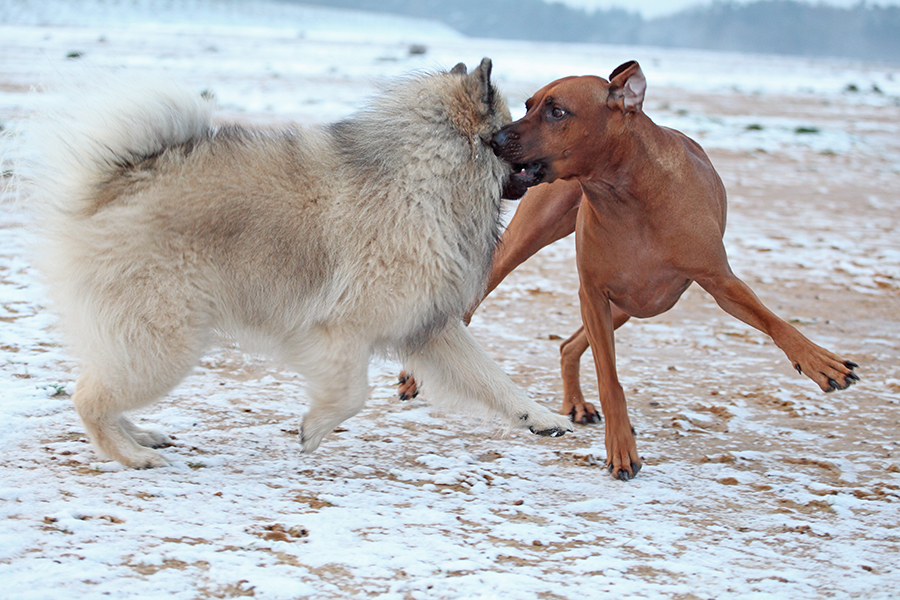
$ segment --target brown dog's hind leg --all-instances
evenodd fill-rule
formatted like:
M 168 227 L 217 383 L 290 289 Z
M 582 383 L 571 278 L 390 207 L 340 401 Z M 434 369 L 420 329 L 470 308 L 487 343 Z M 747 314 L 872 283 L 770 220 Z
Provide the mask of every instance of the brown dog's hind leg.
M 416 382 L 412 375 L 404 370 L 399 374 L 398 381 L 398 393 L 399 399 L 404 401 L 418 396 L 418 390 Z
M 592 403 L 585 401 L 580 384 L 580 359 L 590 346 L 583 325 L 575 333 L 562 343 L 560 347 L 561 359 L 561 370 L 563 386 L 563 400 L 561 413 L 569 415 L 573 422 L 583 424 L 593 424 L 602 422 L 602 416 Z M 629 320 L 630 316 L 623 312 L 613 304 L 611 306 L 614 330 Z
M 585 401 L 580 384 L 580 358 L 590 346 L 583 326 L 560 345 L 562 381 L 563 385 L 563 400 L 560 412 L 569 416 L 573 422 L 582 424 L 599 423 L 602 419 L 594 405 Z
M 860 379 L 853 371 L 858 365 L 835 354 L 813 343 L 792 326 L 770 311 L 747 285 L 732 273 L 729 272 L 697 282 L 714 297 L 721 308 L 733 316 L 768 335 L 787 356 L 796 370 L 810 378 L 825 392 L 846 389 Z

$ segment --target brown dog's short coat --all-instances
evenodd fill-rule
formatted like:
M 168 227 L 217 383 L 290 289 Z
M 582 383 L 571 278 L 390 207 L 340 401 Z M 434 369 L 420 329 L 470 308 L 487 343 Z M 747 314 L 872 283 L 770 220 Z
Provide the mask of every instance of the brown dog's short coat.
M 575 231 L 583 327 L 562 345 L 564 395 L 563 412 L 582 422 L 600 420 L 593 406 L 584 401 L 578 382 L 578 360 L 589 345 L 592 349 L 599 383 L 600 404 L 606 420 L 607 464 L 613 475 L 624 480 L 634 476 L 641 466 L 621 384 L 617 380 L 613 331 L 632 317 L 652 317 L 670 309 L 693 281 L 709 292 L 726 312 L 770 336 L 798 371 L 808 376 L 826 392 L 846 388 L 858 380 L 854 364 L 818 346 L 764 306 L 749 287 L 731 272 L 722 240 L 726 221 L 726 194 L 721 180 L 700 145 L 679 132 L 653 123 L 642 110 L 646 81 L 638 63 L 630 62 L 617 67 L 608 81 L 599 77 L 567 77 L 548 84 L 527 100 L 525 117 L 502 128 L 491 141 L 496 154 L 516 165 L 515 186 L 542 184 L 528 192 L 502 238 L 494 263 L 488 290 L 493 289 L 510 271 L 540 248 Z

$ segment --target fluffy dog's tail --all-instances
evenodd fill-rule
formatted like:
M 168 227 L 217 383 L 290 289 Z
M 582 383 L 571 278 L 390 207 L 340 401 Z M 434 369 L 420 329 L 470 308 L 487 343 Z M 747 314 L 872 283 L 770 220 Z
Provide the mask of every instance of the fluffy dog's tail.
M 92 76 L 89 82 L 79 81 L 76 85 L 64 84 L 52 86 L 50 93 L 41 96 L 48 99 L 46 110 L 39 110 L 24 131 L 25 165 L 23 177 L 28 200 L 41 218 L 77 217 L 92 213 L 96 187 L 114 175 L 117 169 L 204 135 L 210 128 L 214 102 L 210 97 L 186 89 L 170 81 L 152 78 L 143 80 L 109 73 L 102 77 Z

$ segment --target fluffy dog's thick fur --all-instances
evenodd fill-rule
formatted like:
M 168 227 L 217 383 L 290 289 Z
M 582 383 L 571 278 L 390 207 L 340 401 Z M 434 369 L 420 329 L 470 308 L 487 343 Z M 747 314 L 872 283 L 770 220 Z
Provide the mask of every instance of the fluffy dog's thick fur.
M 238 340 L 247 350 L 270 355 L 307 376 L 312 404 L 302 424 L 302 449 L 310 453 L 337 424 L 359 412 L 367 396 L 367 365 L 373 353 L 391 353 L 405 361 L 433 398 L 475 403 L 543 435 L 561 435 L 572 428 L 568 420 L 528 400 L 471 337 L 459 319 L 482 293 L 498 234 L 501 191 L 512 169 L 490 151 L 489 138 L 510 119 L 507 106 L 490 82 L 489 59 L 468 75 L 463 64 L 450 71 L 410 77 L 394 85 L 353 118 L 318 130 L 269 130 L 211 124 L 212 102 L 174 85 L 106 85 L 36 122 L 32 140 L 41 157 L 32 172 L 32 188 L 44 236 L 42 268 L 73 350 L 84 366 L 72 399 L 94 445 L 106 455 L 130 467 L 156 467 L 168 463 L 154 448 L 169 442 L 164 434 L 138 428 L 122 414 L 161 398 L 187 375 L 218 331 Z

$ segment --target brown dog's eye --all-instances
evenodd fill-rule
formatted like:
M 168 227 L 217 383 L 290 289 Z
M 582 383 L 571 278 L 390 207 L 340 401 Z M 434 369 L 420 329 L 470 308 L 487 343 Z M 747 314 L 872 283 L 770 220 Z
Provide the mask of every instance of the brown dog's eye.
M 557 106 L 553 106 L 550 111 L 550 116 L 554 119 L 559 120 L 566 116 L 567 112 L 563 109 Z

